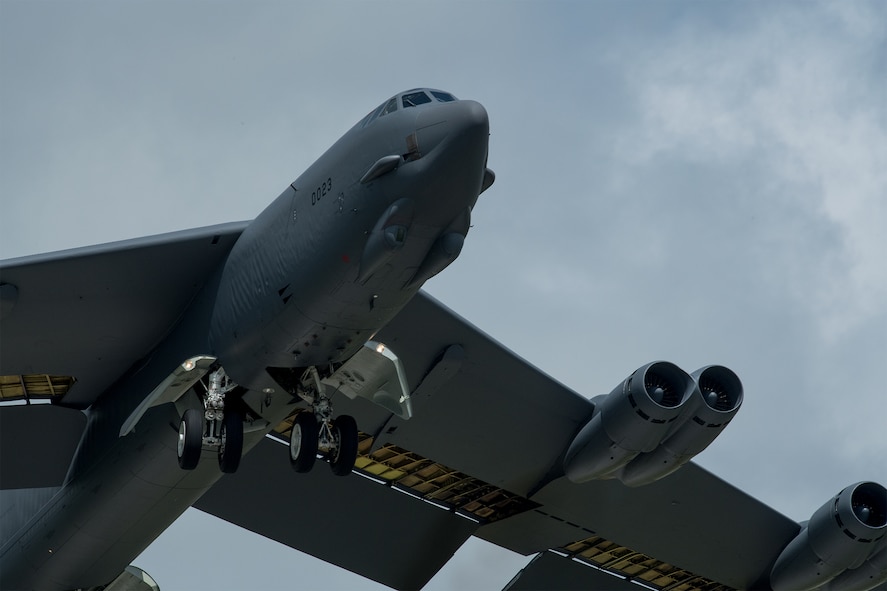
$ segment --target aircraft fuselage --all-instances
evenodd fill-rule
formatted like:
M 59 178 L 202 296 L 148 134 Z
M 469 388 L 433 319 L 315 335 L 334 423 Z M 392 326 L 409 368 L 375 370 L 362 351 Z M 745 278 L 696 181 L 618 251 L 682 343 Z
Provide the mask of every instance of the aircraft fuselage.
M 254 388 L 263 385 L 265 367 L 303 367 L 347 359 L 415 294 L 426 277 L 414 282 L 423 265 L 434 264 L 435 242 L 447 232 L 463 236 L 468 232 L 469 216 L 483 182 L 487 152 L 488 122 L 484 108 L 471 100 L 408 107 L 377 119 L 365 127 L 355 126 L 277 198 L 245 231 L 235 246 L 224 269 L 210 329 L 211 346 L 236 383 Z M 368 181 L 360 182 L 375 163 L 387 157 L 401 158 L 396 169 Z M 390 237 L 384 234 L 384 228 L 392 228 Z
M 347 360 L 400 310 L 427 280 L 457 257 L 478 195 L 493 179 L 486 167 L 489 128 L 485 109 L 474 101 L 443 100 L 430 91 L 417 91 L 432 100 L 410 107 L 405 99 L 408 91 L 381 105 L 350 130 L 269 205 L 243 232 L 225 261 L 187 309 L 173 332 L 89 407 L 87 427 L 63 487 L 0 551 L 3 585 L 12 588 L 69 589 L 107 584 L 220 477 L 219 467 L 205 456 L 195 471 L 181 471 L 175 459 L 178 420 L 184 406 L 199 407 L 196 395 L 149 408 L 129 434 L 121 435 L 121 427 L 158 384 L 186 359 L 203 353 L 215 357 L 237 384 L 248 392 L 261 393 L 262 408 L 251 408 L 267 423 L 245 434 L 244 453 L 293 410 L 293 399 L 270 377 L 267 368 L 299 369 Z

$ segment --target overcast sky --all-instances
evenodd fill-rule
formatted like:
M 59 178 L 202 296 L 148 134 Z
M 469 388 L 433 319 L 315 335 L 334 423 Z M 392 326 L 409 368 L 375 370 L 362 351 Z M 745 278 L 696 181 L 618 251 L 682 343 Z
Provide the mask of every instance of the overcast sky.
M 796 520 L 802 520 L 847 484 L 868 478 L 887 483 L 887 262 L 887 7 L 886 3 L 519 2 L 28 2 L 0 1 L 0 259 L 254 217 L 350 126 L 391 94 L 417 86 L 435 86 L 484 103 L 491 118 L 490 164 L 497 183 L 480 198 L 462 257 L 426 287 L 433 295 L 541 369 L 588 397 L 607 391 L 651 359 L 667 359 L 690 371 L 708 363 L 732 367 L 744 382 L 747 399 L 737 418 L 697 462 Z M 167 591 L 202 589 L 374 589 L 376 584 L 191 509 L 136 560 Z M 527 559 L 473 540 L 429 585 L 429 589 L 501 588 Z

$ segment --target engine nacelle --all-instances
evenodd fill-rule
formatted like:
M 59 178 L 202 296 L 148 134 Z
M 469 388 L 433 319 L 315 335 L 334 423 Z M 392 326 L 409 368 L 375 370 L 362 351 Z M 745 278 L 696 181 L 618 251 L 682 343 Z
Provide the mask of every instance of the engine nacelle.
M 876 569 L 882 541 L 887 533 L 887 490 L 882 485 L 872 482 L 861 482 L 847 487 L 817 510 L 795 538 L 787 545 L 778 558 L 771 572 L 770 578 L 773 591 L 806 591 L 819 588 L 846 572 L 848 580 L 855 579 L 852 569 L 858 569 L 871 558 L 876 560 L 868 565 Z M 875 582 L 869 586 L 856 588 L 870 589 L 886 576 L 883 571 L 869 577 L 866 570 L 863 577 Z M 868 584 L 864 581 L 853 580 L 857 584 Z
M 708 366 L 694 372 L 692 376 L 698 387 L 694 389 L 692 399 L 687 403 L 682 422 L 654 451 L 640 455 L 629 462 L 617 476 L 627 486 L 641 486 L 662 478 L 675 471 L 708 446 L 723 430 L 739 410 L 743 397 L 742 384 L 734 372 L 723 366 Z
M 130 565 L 108 585 L 103 587 L 104 591 L 159 591 L 159 587 L 152 577 L 138 567 Z
M 881 583 L 887 582 L 887 538 L 883 538 L 880 546 L 880 550 L 876 550 L 860 567 L 845 571 L 832 580 L 821 589 L 821 591 L 868 591 L 873 589 Z
M 569 447 L 564 460 L 564 472 L 570 480 L 577 483 L 599 478 L 612 478 L 617 471 L 639 454 L 654 450 L 673 429 L 675 421 L 681 417 L 685 405 L 691 398 L 696 387 L 694 381 L 682 370 L 669 362 L 654 362 L 639 368 L 605 397 L 599 397 L 592 418 L 578 433 Z

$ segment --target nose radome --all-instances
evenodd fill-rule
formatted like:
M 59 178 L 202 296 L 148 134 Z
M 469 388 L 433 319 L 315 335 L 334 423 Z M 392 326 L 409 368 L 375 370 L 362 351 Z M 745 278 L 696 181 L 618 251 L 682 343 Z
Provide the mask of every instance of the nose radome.
M 466 100 L 453 103 L 454 111 L 453 115 L 448 118 L 454 125 L 455 128 L 472 133 L 481 132 L 487 134 L 489 133 L 489 118 L 486 110 L 480 103 L 470 100 Z
M 431 108 L 423 110 L 419 115 L 416 121 L 416 128 L 420 129 L 429 127 L 446 122 L 450 131 L 477 130 L 489 133 L 489 122 L 486 110 L 480 103 L 470 100 L 461 100 L 448 103 L 435 105 Z
M 426 155 L 443 142 L 445 138 L 449 138 L 449 142 L 466 142 L 470 145 L 484 140 L 489 134 L 489 122 L 487 113 L 484 107 L 476 101 L 464 100 L 438 105 L 421 113 L 417 120 L 417 135 L 419 151 Z

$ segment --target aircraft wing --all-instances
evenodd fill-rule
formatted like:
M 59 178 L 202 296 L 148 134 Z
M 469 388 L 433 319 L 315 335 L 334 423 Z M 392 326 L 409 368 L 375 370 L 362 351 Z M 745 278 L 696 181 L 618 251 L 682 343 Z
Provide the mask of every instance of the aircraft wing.
M 87 407 L 131 366 L 147 355 L 175 323 L 187 305 L 228 252 L 247 223 L 233 223 L 151 237 L 0 261 L 0 402 L 21 401 L 20 405 L 0 405 L 0 489 L 5 490 L 60 486 L 87 421 L 79 410 Z M 52 404 L 30 404 L 41 400 Z
M 354 415 L 364 434 L 355 471 L 371 478 L 334 478 L 318 465 L 311 474 L 294 474 L 287 465 L 287 448 L 269 437 L 244 458 L 238 473 L 224 476 L 195 506 L 199 509 L 393 587 L 406 590 L 423 586 L 471 534 L 525 555 L 555 550 L 538 556 L 513 583 L 515 589 L 533 588 L 546 579 L 554 586 L 590 588 L 613 587 L 612 578 L 585 566 L 586 578 L 569 575 L 581 561 L 655 587 L 689 589 L 766 588 L 768 574 L 778 555 L 801 526 L 692 463 L 651 485 L 630 489 L 614 479 L 576 485 L 560 475 L 559 465 L 571 440 L 593 412 L 593 404 L 530 365 L 422 292 L 375 339 L 389 346 L 405 365 L 414 415 L 406 421 L 362 399 L 334 398 L 337 413 Z M 286 421 L 272 435 L 286 442 L 289 426 Z
M 246 225 L 242 222 L 227 224 L 45 254 L 0 261 L 0 371 L 3 399 L 48 398 L 63 406 L 83 409 L 160 341 L 176 322 L 187 305 L 223 260 Z

